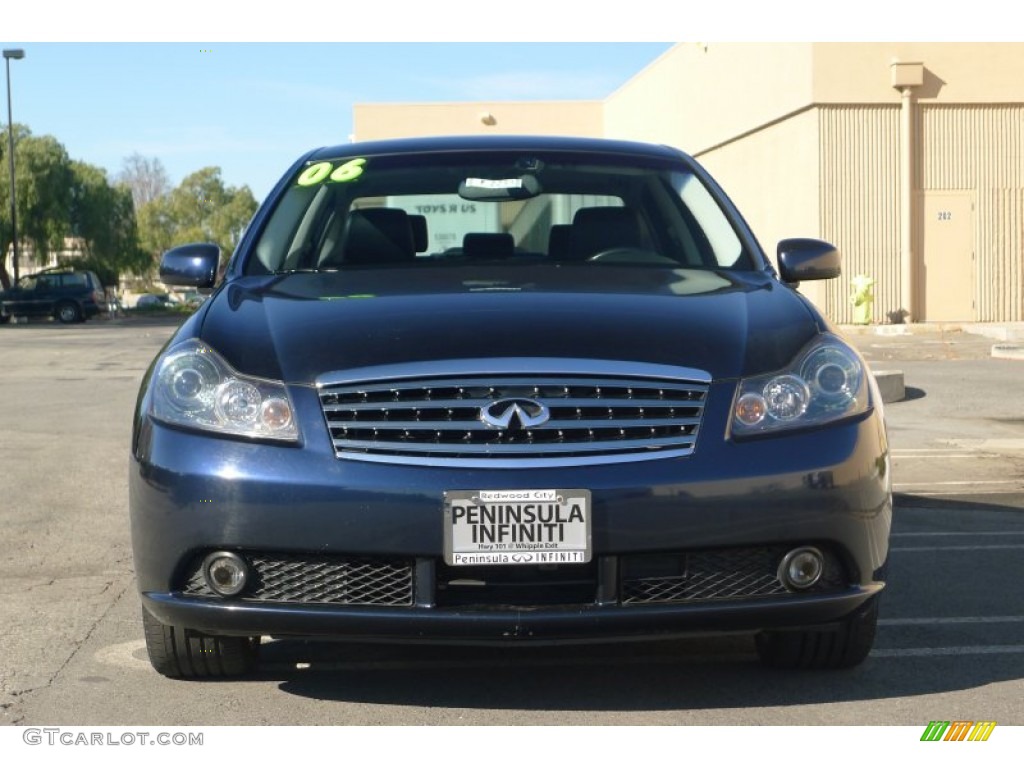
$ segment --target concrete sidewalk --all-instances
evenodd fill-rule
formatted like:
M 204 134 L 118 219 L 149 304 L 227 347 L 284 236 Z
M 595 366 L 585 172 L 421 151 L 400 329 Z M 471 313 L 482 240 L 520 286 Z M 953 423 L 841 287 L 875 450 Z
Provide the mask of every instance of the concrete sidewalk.
M 919 361 L 950 359 L 977 359 L 994 358 L 1024 361 L 1024 323 L 919 323 L 898 325 L 840 325 L 839 331 L 870 360 L 879 362 L 908 360 Z
M 1018 341 L 1024 343 L 1024 322 L 986 323 L 962 322 L 923 322 L 923 323 L 871 325 L 856 325 L 850 324 L 838 326 L 844 334 L 869 334 L 891 336 L 916 335 L 942 333 L 964 333 L 981 336 L 999 341 Z
M 884 403 L 898 402 L 906 397 L 903 364 L 948 361 L 977 361 L 994 359 L 1024 362 L 1024 323 L 922 323 L 916 324 L 869 326 L 845 325 L 839 327 L 840 332 L 864 355 L 878 383 Z

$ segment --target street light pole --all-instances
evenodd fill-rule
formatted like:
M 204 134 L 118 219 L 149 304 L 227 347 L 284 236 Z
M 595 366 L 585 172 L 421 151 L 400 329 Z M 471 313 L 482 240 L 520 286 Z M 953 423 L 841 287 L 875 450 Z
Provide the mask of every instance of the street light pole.
M 2 53 L 5 60 L 6 70 L 8 122 L 8 148 L 10 179 L 10 208 L 12 232 L 14 282 L 17 283 L 19 278 L 19 255 L 16 216 L 15 181 L 14 140 L 14 129 L 12 117 L 11 87 L 10 80 L 10 59 L 24 59 L 24 49 L 4 49 Z

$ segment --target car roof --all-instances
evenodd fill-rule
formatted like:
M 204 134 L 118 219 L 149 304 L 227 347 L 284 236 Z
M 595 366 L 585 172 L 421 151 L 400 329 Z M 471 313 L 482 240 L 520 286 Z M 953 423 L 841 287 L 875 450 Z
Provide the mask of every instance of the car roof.
M 514 151 L 555 151 L 606 154 L 630 155 L 671 160 L 690 160 L 688 155 L 672 147 L 638 142 L 595 138 L 555 136 L 476 136 L 465 136 L 421 137 L 360 142 L 321 148 L 310 153 L 307 159 L 313 161 L 342 157 L 415 153 Z

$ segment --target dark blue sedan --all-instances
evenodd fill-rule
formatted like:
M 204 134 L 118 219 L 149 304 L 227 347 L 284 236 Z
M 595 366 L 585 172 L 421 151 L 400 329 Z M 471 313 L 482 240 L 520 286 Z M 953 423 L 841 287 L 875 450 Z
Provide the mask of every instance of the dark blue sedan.
M 213 244 L 184 245 L 165 254 L 160 273 L 167 284 L 215 290 L 163 349 L 144 380 L 134 421 L 129 489 L 134 555 L 150 660 L 162 675 L 184 677 L 238 674 L 253 668 L 262 635 L 396 642 L 505 643 L 666 638 L 706 632 L 751 632 L 764 662 L 781 667 L 837 668 L 858 665 L 871 650 L 885 576 L 891 515 L 890 461 L 879 393 L 863 360 L 795 288 L 799 282 L 838 276 L 840 255 L 824 241 L 797 238 L 778 243 L 777 272 L 723 192 L 694 160 L 671 148 L 589 139 L 476 137 L 361 143 L 312 151 L 291 167 L 257 213 L 224 271 Z

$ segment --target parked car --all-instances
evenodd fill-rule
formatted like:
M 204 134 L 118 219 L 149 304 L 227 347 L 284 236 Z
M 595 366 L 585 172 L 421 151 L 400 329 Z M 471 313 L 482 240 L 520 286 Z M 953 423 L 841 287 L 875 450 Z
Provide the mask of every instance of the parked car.
M 65 324 L 82 322 L 99 314 L 106 306 L 105 291 L 95 272 L 63 268 L 52 268 L 30 275 L 22 276 L 10 290 L 0 291 L 0 323 L 7 323 L 14 316 L 34 317 L 49 316 Z
M 788 239 L 777 244 L 777 272 L 732 204 L 699 163 L 675 149 L 624 142 L 569 138 L 479 137 L 397 140 L 318 149 L 297 160 L 258 211 L 212 296 L 182 325 L 145 376 L 134 418 L 130 476 L 132 542 L 149 658 L 158 672 L 174 677 L 230 675 L 253 668 L 262 635 L 444 643 L 581 642 L 746 631 L 767 665 L 837 669 L 861 663 L 872 647 L 887 565 L 891 512 L 890 461 L 880 395 L 863 359 L 794 286 L 840 274 L 838 251 L 817 239 Z M 167 285 L 214 287 L 220 251 L 212 244 L 190 244 L 164 254 L 160 277 Z
M 168 309 L 181 304 L 168 294 L 142 294 L 136 301 L 135 308 L 145 310 Z
M 199 307 L 207 298 L 207 294 L 196 291 L 184 291 L 182 303 L 189 307 L 194 309 Z

